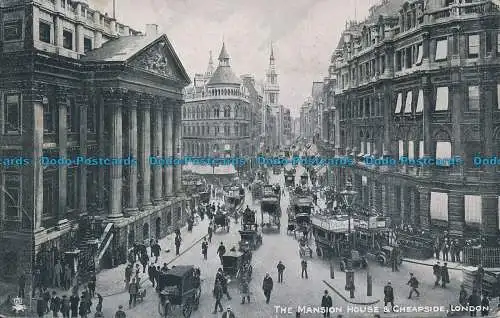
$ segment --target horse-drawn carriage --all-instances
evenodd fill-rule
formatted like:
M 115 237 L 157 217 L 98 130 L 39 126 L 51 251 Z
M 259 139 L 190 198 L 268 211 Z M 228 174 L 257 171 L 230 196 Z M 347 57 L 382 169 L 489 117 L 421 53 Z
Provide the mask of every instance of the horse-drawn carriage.
M 243 252 L 232 251 L 222 256 L 222 264 L 224 273 L 230 282 L 231 279 L 241 280 L 239 279 L 245 278 L 249 279 L 252 277 L 252 273 L 253 269 L 251 264 L 252 256 L 251 252 L 248 249 Z
M 279 196 L 275 195 L 273 189 L 272 192 L 268 195 L 265 194 L 261 201 L 261 227 L 267 226 L 269 228 L 272 226 L 276 226 L 279 232 L 280 226 L 280 218 L 282 213 L 280 203 Z M 265 222 L 264 214 L 268 214 L 268 222 Z
M 239 242 L 239 250 L 242 251 L 249 250 L 247 249 L 253 250 L 257 249 L 262 243 L 262 235 L 259 233 L 257 224 L 242 224 L 242 228 L 239 232 L 241 239 Z
M 179 308 L 184 318 L 190 317 L 193 310 L 198 310 L 201 292 L 201 284 L 200 273 L 194 266 L 188 265 L 183 265 L 181 266 L 174 266 L 166 273 L 162 275 L 161 285 L 159 286 L 160 294 L 159 292 L 160 299 L 158 307 L 159 313 L 162 318 L 173 317 L 177 309 Z
M 287 233 L 293 232 L 295 238 L 297 233 L 297 232 L 306 234 L 310 232 L 311 228 L 311 214 L 313 206 L 313 200 L 308 196 L 303 197 L 295 197 L 292 202 L 288 209 L 288 222 Z
M 230 228 L 230 221 L 229 217 L 226 212 L 220 211 L 218 211 L 214 216 L 213 218 L 214 232 L 219 228 L 223 228 L 226 232 L 229 232 Z
M 290 188 L 291 186 L 292 188 L 295 184 L 295 173 L 291 170 L 287 170 L 284 175 L 285 186 Z
M 252 183 L 251 189 L 252 193 L 252 197 L 255 201 L 255 199 L 259 199 L 262 197 L 263 193 L 263 181 L 259 180 L 257 180 Z

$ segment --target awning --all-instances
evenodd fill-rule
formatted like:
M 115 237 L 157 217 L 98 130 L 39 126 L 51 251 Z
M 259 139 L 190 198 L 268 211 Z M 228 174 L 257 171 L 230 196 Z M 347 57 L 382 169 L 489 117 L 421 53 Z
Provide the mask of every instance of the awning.
M 237 172 L 233 165 L 221 165 L 214 167 L 206 165 L 193 165 L 189 164 L 183 166 L 183 170 L 186 171 L 190 171 L 197 174 L 202 175 L 230 175 L 237 174 Z

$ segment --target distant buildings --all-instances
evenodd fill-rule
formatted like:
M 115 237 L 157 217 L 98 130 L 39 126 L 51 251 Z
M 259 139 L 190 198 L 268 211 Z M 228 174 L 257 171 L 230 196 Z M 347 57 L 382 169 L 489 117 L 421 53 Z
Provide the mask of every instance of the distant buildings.
M 219 64 L 214 71 L 211 53 L 207 71 L 203 74 L 196 74 L 192 86 L 185 90 L 185 103 L 183 107 L 183 147 L 185 155 L 194 156 L 221 156 L 229 154 L 233 156 L 247 156 L 253 153 L 257 147 L 257 140 L 251 139 L 256 135 L 253 125 L 259 126 L 257 113 L 259 110 L 259 97 L 255 89 L 251 90 L 253 82 L 251 77 L 244 77 L 243 81 L 233 73 L 230 63 L 230 57 L 223 42 L 218 60 Z

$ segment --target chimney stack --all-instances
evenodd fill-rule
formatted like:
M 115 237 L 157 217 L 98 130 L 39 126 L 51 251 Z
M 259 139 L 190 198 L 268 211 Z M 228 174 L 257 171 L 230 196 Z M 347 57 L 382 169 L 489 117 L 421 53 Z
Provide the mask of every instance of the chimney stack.
M 147 24 L 146 27 L 146 36 L 157 36 L 158 34 L 158 25 L 156 24 Z

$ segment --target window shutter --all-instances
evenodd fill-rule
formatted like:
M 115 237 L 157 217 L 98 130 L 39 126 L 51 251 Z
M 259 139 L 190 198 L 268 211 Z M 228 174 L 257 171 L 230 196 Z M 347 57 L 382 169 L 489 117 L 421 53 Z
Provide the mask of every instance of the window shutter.
M 416 113 L 424 112 L 423 111 L 424 102 L 423 97 L 423 90 L 419 90 L 417 100 Z
M 395 111 L 395 112 L 393 113 L 398 114 L 401 112 L 402 106 L 402 93 L 400 93 L 397 95 L 397 99 Z
M 437 111 L 441 111 L 448 110 L 448 103 L 449 99 L 448 94 L 448 87 L 438 87 L 436 93 L 436 101 L 435 110 Z
M 448 197 L 447 193 L 435 192 L 431 192 L 430 205 L 430 211 L 431 219 L 441 220 L 446 221 L 448 221 Z
M 411 113 L 412 111 L 412 91 L 409 91 L 406 96 L 405 107 L 404 112 L 407 113 Z
M 482 218 L 482 203 L 481 196 L 479 195 L 465 195 L 464 198 L 465 218 L 465 222 L 468 224 L 481 224 Z

